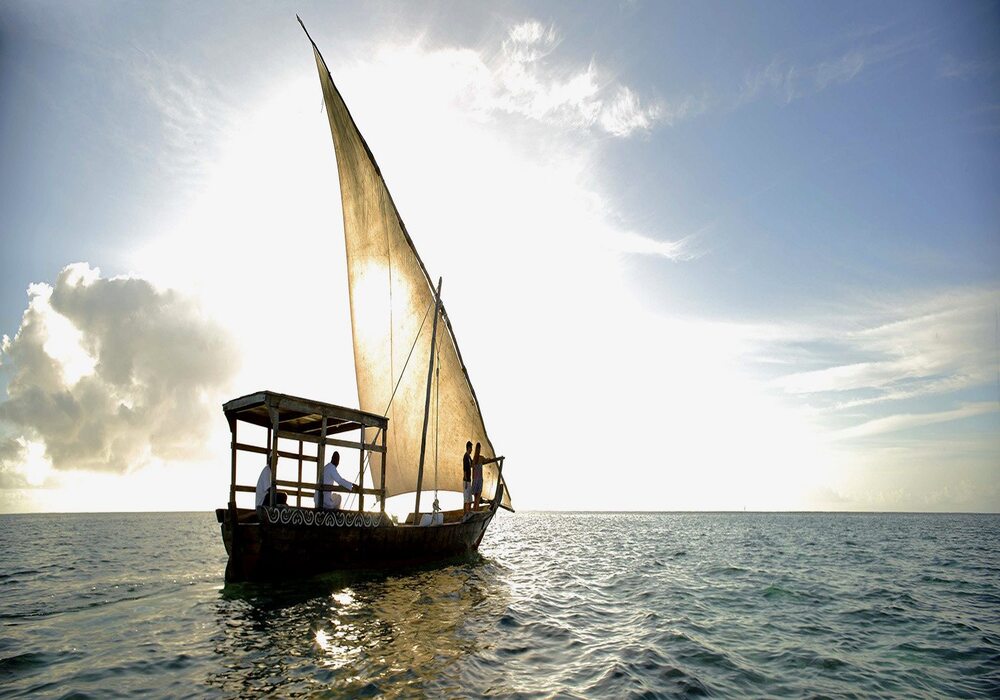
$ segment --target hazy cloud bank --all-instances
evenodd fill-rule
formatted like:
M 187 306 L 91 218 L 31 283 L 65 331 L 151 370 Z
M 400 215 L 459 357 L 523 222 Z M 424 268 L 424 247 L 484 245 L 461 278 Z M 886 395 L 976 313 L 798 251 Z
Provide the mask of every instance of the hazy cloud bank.
M 939 402 L 956 393 L 997 383 L 1000 348 L 997 327 L 1000 293 L 992 289 L 960 289 L 893 303 L 866 303 L 864 311 L 833 318 L 821 326 L 795 330 L 772 346 L 772 357 L 785 356 L 788 368 L 799 371 L 784 372 L 772 382 L 785 393 L 800 397 L 818 409 L 836 412 L 848 411 L 868 420 L 839 432 L 841 437 L 856 437 L 958 419 L 999 409 L 998 402 L 970 403 L 956 398 L 950 409 L 931 411 L 891 409 L 904 401 L 934 399 Z M 894 415 L 871 416 L 870 411 L 889 409 Z M 785 352 L 773 348 L 784 345 Z
M 7 378 L 7 396 L 0 405 L 0 487 L 15 487 L 32 481 L 28 456 L 42 445 L 44 459 L 56 469 L 81 469 L 116 472 L 133 471 L 155 458 L 172 460 L 198 457 L 227 384 L 237 368 L 239 354 L 226 333 L 210 319 L 205 318 L 193 302 L 170 290 L 159 290 L 143 279 L 131 277 L 106 278 L 83 262 L 64 267 L 53 286 L 37 283 L 28 288 L 29 303 L 14 339 L 3 337 L 0 365 Z

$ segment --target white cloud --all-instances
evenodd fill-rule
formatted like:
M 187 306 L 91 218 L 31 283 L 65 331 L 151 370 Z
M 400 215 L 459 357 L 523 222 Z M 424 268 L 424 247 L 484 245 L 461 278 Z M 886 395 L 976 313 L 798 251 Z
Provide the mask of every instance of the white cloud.
M 602 128 L 613 136 L 624 137 L 637 130 L 648 130 L 660 116 L 662 111 L 658 106 L 644 107 L 635 92 L 623 85 L 618 91 L 616 95 L 600 110 L 598 119 Z
M 865 357 L 864 361 L 838 362 L 838 357 L 830 357 L 828 367 L 787 374 L 775 380 L 775 384 L 788 393 L 827 395 L 839 409 L 916 397 L 940 395 L 989 383 L 996 378 L 998 357 L 994 332 L 996 310 L 1000 305 L 1000 293 L 992 289 L 958 289 L 891 304 L 869 305 L 866 315 L 850 314 L 830 320 L 826 329 L 813 328 L 793 339 L 795 343 L 812 342 L 835 343 L 840 357 Z M 867 389 L 873 395 L 864 397 L 834 395 Z
M 154 458 L 185 460 L 203 455 L 209 419 L 239 361 L 239 354 L 224 332 L 203 316 L 195 304 L 173 291 L 157 289 L 145 280 L 132 277 L 102 278 L 98 271 L 81 262 L 64 268 L 53 286 L 35 283 L 29 290 L 29 304 L 15 338 L 3 337 L 2 367 L 9 377 L 6 399 L 0 402 L 0 424 L 7 435 L 0 456 L 6 475 L 20 473 L 28 485 L 39 486 L 46 480 L 49 468 L 123 472 L 138 469 Z M 89 369 L 81 370 L 78 357 L 89 358 Z M 68 325 L 73 332 L 53 331 Z
M 744 77 L 740 87 L 738 101 L 740 103 L 752 101 L 763 93 L 775 92 L 787 102 L 791 102 L 796 97 L 795 82 L 797 72 L 794 67 L 785 67 L 777 60 L 772 62 L 763 68 L 748 71 Z
M 179 180 L 187 180 L 199 184 L 217 155 L 214 149 L 225 132 L 231 128 L 234 110 L 225 98 L 220 88 L 182 63 L 171 63 L 148 51 L 130 52 L 131 77 L 140 88 L 160 119 L 162 141 L 156 143 L 156 150 L 149 153 L 159 166 Z M 144 144 L 143 149 L 150 150 L 150 144 Z
M 676 241 L 664 240 L 659 240 L 638 234 L 624 231 L 619 231 L 609 240 L 609 247 L 622 253 L 636 254 L 657 256 L 677 261 L 691 260 L 700 256 L 700 252 L 694 249 L 691 236 Z
M 996 402 L 978 402 L 964 405 L 957 409 L 929 413 L 907 414 L 900 414 L 872 420 L 863 423 L 837 432 L 834 437 L 841 438 L 851 438 L 864 437 L 951 421 L 996 411 L 1000 410 L 1000 405 Z
M 996 61 L 983 60 L 979 61 L 973 60 L 961 60 L 950 54 L 945 54 L 940 60 L 938 67 L 938 75 L 945 78 L 968 80 L 978 76 L 989 76 L 1000 70 L 1000 64 Z
M 859 50 L 852 50 L 838 59 L 819 63 L 813 70 L 816 89 L 823 90 L 833 84 L 849 82 L 861 72 L 865 65 L 865 54 Z
M 901 36 L 894 39 L 877 42 L 867 41 L 861 45 L 852 46 L 841 53 L 818 61 L 791 61 L 779 56 L 763 67 L 754 68 L 746 72 L 732 102 L 736 106 L 764 97 L 775 97 L 787 103 L 816 94 L 836 85 L 847 84 L 878 65 L 885 64 L 904 55 L 927 47 L 935 41 L 934 37 L 927 32 Z M 970 67 L 946 59 L 939 70 L 943 76 L 953 72 L 957 78 L 962 76 Z M 858 33 L 850 39 L 869 38 L 882 33 L 883 28 Z
M 510 28 L 507 39 L 503 41 L 502 48 L 503 52 L 511 61 L 521 63 L 529 63 L 537 61 L 549 55 L 557 46 L 559 42 L 559 37 L 555 27 L 551 25 L 547 27 L 536 21 L 524 21 Z
M 803 66 L 789 63 L 781 59 L 776 59 L 764 67 L 751 70 L 745 74 L 739 89 L 735 104 L 742 104 L 771 94 L 786 103 L 820 92 L 834 85 L 847 83 L 853 80 L 874 61 L 882 60 L 884 52 L 873 52 L 855 48 L 838 57 Z
M 546 27 L 536 21 L 527 21 L 511 27 L 496 58 L 484 60 L 483 69 L 478 72 L 481 77 L 489 76 L 489 82 L 478 85 L 483 94 L 478 102 L 482 108 L 516 114 L 546 123 L 573 128 L 595 128 L 616 137 L 627 137 L 637 132 L 648 131 L 669 112 L 660 102 L 647 103 L 631 88 L 601 76 L 604 72 L 594 61 L 584 67 L 569 67 L 550 61 L 559 44 L 558 33 L 553 26 Z M 688 107 L 669 111 L 674 120 L 686 114 Z

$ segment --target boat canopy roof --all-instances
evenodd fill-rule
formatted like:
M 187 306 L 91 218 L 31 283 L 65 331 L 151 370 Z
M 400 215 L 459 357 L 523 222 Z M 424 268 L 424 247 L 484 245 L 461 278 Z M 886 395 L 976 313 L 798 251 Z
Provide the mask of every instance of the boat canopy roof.
M 326 435 L 357 430 L 363 427 L 386 429 L 389 419 L 379 415 L 323 402 L 277 393 L 265 390 L 231 400 L 222 406 L 229 421 L 238 420 L 266 427 L 275 427 L 279 430 L 320 437 L 324 417 L 327 424 Z

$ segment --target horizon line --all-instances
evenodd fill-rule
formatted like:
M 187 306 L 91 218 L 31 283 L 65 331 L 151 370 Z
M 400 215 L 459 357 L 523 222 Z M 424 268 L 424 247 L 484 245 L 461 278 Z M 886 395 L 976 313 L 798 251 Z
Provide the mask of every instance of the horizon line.
M 533 509 L 517 511 L 512 514 L 567 514 L 588 515 L 597 514 L 640 515 L 697 514 L 710 515 L 737 514 L 748 515 L 752 514 L 761 515 L 937 515 L 1000 515 L 1000 511 L 980 511 L 976 510 L 962 511 L 868 510 L 554 510 Z M 120 515 L 143 514 L 214 514 L 216 509 L 210 510 L 152 510 L 98 511 L 16 511 L 0 513 L 0 517 L 18 515 Z

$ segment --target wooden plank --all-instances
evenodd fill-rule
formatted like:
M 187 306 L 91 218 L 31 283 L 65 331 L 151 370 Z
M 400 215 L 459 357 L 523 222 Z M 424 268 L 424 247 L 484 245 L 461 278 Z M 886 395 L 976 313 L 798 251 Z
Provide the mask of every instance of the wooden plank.
M 383 417 L 349 408 L 305 400 L 300 398 L 282 395 L 272 395 L 270 404 L 279 410 L 297 411 L 303 414 L 316 414 L 327 418 L 346 419 L 368 426 L 380 426 L 388 421 Z
M 328 492 L 351 493 L 359 493 L 354 489 L 347 489 L 335 483 L 330 485 L 321 485 L 319 490 Z M 282 480 L 278 480 L 276 485 L 292 488 L 296 488 L 300 486 L 299 482 Z M 362 489 L 362 493 L 370 495 L 379 495 L 380 491 L 377 489 Z M 303 486 L 307 485 L 301 484 Z
M 256 488 L 252 486 L 236 485 L 233 490 L 236 492 L 256 493 Z
M 223 405 L 224 412 L 228 414 L 242 410 L 246 408 L 263 404 L 268 392 L 258 392 L 234 399 L 228 402 Z
M 302 487 L 304 491 L 308 490 L 312 494 L 313 484 L 307 484 L 303 482 L 299 482 L 286 480 L 278 480 L 276 485 L 285 487 L 299 489 L 297 488 Z
M 236 443 L 236 449 L 266 455 L 271 454 L 268 448 L 248 444 Z M 297 453 L 278 450 L 278 456 L 293 459 L 297 459 L 300 457 Z M 317 458 L 311 455 L 303 454 L 302 459 L 306 461 L 314 462 Z
M 261 391 L 231 400 L 222 406 L 227 415 L 244 411 L 263 406 L 281 411 L 292 411 L 307 415 L 314 415 L 342 420 L 354 421 L 367 426 L 383 426 L 388 423 L 385 417 L 351 408 L 267 391 Z
M 365 426 L 353 421 L 347 421 L 341 423 L 333 424 L 329 424 L 327 428 L 327 435 L 353 431 L 358 430 Z M 320 429 L 318 423 L 314 420 L 305 427 L 301 425 L 298 428 L 298 432 L 311 435 L 319 433 Z
M 369 444 L 357 442 L 347 441 L 331 438 L 327 438 L 326 443 L 330 445 L 348 448 L 361 449 L 375 452 L 379 452 L 383 449 L 375 444 Z
M 367 444 L 362 442 L 341 440 L 332 438 L 327 438 L 324 440 L 317 436 L 289 431 L 282 430 L 278 432 L 279 437 L 287 439 L 300 440 L 316 444 L 323 443 L 327 445 L 355 449 L 363 449 L 378 452 L 384 449 L 376 444 Z
M 328 429 L 328 435 L 358 430 L 364 427 L 373 427 L 371 426 L 363 426 L 362 424 L 355 422 L 347 422 Z

